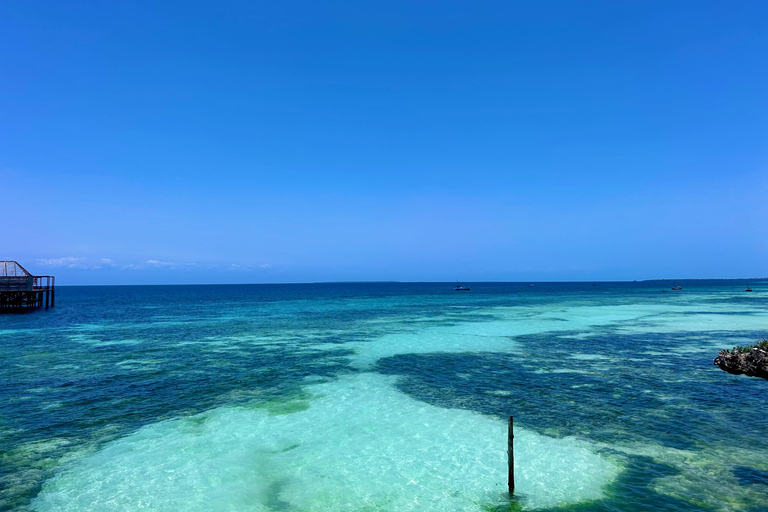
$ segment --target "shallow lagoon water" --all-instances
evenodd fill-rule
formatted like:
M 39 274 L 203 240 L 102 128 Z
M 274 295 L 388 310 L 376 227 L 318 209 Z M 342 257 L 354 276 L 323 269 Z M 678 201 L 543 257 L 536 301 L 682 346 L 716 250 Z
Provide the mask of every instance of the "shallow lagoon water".
M 132 510 L 139 502 L 154 510 L 305 510 L 310 511 L 353 510 L 469 510 L 485 504 L 503 503 L 504 482 L 498 478 L 499 468 L 504 468 L 504 453 L 496 443 L 506 435 L 506 424 L 496 419 L 464 410 L 443 409 L 414 400 L 393 388 L 392 379 L 368 373 L 306 387 L 311 396 L 293 403 L 271 404 L 271 408 L 252 407 L 219 407 L 192 417 L 152 424 L 131 435 L 111 443 L 53 479 L 33 505 L 40 510 Z M 518 433 L 519 490 L 532 506 L 541 507 L 602 497 L 601 485 L 615 477 L 619 469 L 608 460 L 595 455 L 590 444 L 570 439 L 556 439 L 524 430 Z
M 710 364 L 718 349 L 757 340 L 768 332 L 768 286 L 756 283 L 748 297 L 737 282 L 692 282 L 681 292 L 660 293 L 664 283 L 536 284 L 477 284 L 461 295 L 442 284 L 366 284 L 61 288 L 57 308 L 28 315 L 0 317 L 0 343 L 2 347 L 0 510 L 298 510 L 656 510 L 768 510 L 768 382 L 725 374 Z M 506 497 L 506 416 L 516 416 L 517 498 Z

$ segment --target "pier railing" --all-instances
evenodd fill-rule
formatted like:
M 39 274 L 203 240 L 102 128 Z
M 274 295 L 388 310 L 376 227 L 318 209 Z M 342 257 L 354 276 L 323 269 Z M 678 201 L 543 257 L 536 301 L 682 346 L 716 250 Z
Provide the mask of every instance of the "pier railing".
M 34 276 L 33 287 L 34 290 L 42 291 L 49 290 L 53 290 L 55 283 L 55 276 L 46 275 L 44 276 Z

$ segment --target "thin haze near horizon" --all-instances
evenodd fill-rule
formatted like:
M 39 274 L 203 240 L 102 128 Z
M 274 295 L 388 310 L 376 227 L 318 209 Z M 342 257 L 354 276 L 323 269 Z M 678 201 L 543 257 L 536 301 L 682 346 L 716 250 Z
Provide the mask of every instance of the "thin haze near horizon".
M 431 281 L 626 280 L 657 278 L 731 278 L 767 275 L 768 114 L 768 2 L 434 2 L 222 2 L 4 2 L 0 12 L 0 178 L 3 184 L 0 259 L 15 259 L 37 274 L 54 273 L 62 284 L 240 283 L 372 280 Z

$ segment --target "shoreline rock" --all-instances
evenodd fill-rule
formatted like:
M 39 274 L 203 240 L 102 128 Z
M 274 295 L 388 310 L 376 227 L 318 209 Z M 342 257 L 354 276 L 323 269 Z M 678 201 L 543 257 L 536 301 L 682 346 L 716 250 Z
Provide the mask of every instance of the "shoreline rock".
M 768 380 L 768 351 L 762 350 L 758 348 L 754 348 L 747 352 L 741 352 L 721 350 L 713 362 L 714 366 L 719 366 L 722 370 L 735 375 L 739 375 L 743 374 L 752 377 L 758 377 Z

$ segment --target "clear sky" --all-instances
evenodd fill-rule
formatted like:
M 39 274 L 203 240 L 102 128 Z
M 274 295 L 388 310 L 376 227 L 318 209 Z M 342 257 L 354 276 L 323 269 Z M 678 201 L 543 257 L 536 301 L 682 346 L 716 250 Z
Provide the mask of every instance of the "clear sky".
M 17 259 L 34 273 L 54 273 L 62 284 L 290 282 L 352 280 L 618 280 L 622 279 L 768 276 L 768 1 L 311 1 L 111 2 L 14 0 L 0 4 L 0 259 Z

